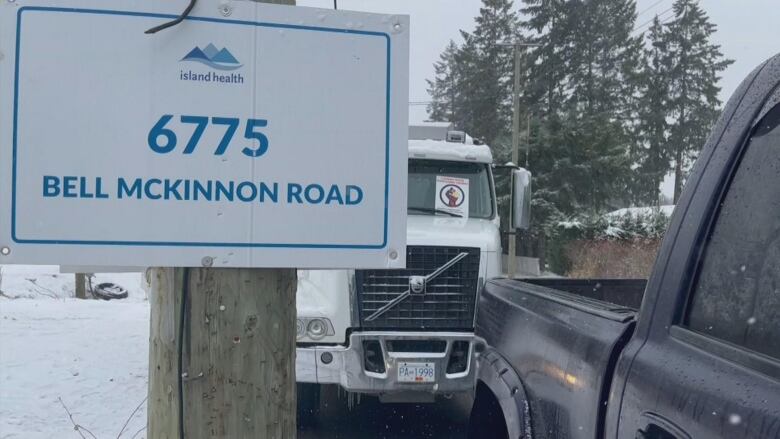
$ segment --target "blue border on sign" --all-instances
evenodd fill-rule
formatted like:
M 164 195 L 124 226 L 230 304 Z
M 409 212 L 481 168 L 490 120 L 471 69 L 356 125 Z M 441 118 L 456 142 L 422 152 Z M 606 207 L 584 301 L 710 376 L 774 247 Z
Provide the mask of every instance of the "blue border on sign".
M 266 248 L 301 248 L 324 249 L 338 248 L 345 249 L 382 249 L 387 246 L 388 234 L 389 193 L 390 113 L 391 39 L 387 33 L 346 29 L 235 20 L 188 16 L 186 20 L 221 23 L 322 32 L 352 34 L 385 37 L 387 45 L 385 156 L 384 230 L 382 243 L 377 245 L 321 244 L 243 243 L 174 242 L 138 241 L 110 241 L 19 239 L 16 235 L 16 215 L 17 135 L 19 83 L 20 37 L 23 11 L 37 11 L 109 15 L 117 15 L 171 19 L 179 18 L 175 15 L 151 13 L 73 8 L 27 6 L 19 9 L 17 17 L 13 122 L 12 183 L 11 233 L 13 242 L 23 244 L 86 245 L 129 246 L 203 247 Z

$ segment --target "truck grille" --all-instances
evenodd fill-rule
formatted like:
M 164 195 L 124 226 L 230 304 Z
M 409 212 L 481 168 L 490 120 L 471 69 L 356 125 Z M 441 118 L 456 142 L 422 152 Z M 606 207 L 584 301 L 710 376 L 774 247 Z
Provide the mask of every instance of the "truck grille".
M 415 246 L 407 246 L 407 268 L 403 270 L 356 270 L 356 288 L 359 317 L 361 326 L 365 328 L 378 329 L 473 329 L 476 296 L 479 273 L 480 252 L 478 248 Z M 461 253 L 468 253 L 466 257 L 428 283 L 425 294 L 413 294 L 371 322 L 365 319 L 379 309 L 409 289 L 409 276 L 427 276 Z

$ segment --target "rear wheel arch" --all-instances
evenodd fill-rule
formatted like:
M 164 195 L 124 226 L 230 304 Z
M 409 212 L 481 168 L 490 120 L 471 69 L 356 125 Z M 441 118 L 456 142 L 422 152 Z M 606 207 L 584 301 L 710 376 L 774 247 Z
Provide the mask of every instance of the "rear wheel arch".
M 494 437 L 485 435 L 486 431 L 480 431 L 481 435 L 473 435 L 477 432 L 471 428 L 486 428 L 497 437 L 507 437 L 513 439 L 529 439 L 533 437 L 530 419 L 530 406 L 521 380 L 510 364 L 494 350 L 489 350 L 479 356 L 475 402 L 469 425 L 470 437 Z M 485 427 L 486 416 L 493 416 L 492 424 L 503 424 L 504 430 L 492 431 L 489 426 Z
M 468 431 L 468 438 L 475 439 L 487 437 L 495 439 L 508 439 L 512 437 L 508 432 L 508 426 L 506 419 L 499 401 L 487 385 L 481 381 L 477 382 L 474 404 L 469 420 Z

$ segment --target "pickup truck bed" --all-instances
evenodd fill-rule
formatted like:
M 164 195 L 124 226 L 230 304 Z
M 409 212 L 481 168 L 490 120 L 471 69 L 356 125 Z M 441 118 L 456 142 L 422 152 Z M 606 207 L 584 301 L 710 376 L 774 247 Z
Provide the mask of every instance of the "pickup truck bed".
M 525 388 L 533 417 L 533 430 L 546 432 L 545 437 L 601 437 L 604 430 L 603 419 L 610 386 L 611 372 L 619 354 L 633 332 L 637 308 L 641 302 L 646 282 L 642 280 L 627 280 L 538 278 L 522 280 L 497 279 L 488 282 L 480 300 L 477 333 L 509 363 L 513 365 Z

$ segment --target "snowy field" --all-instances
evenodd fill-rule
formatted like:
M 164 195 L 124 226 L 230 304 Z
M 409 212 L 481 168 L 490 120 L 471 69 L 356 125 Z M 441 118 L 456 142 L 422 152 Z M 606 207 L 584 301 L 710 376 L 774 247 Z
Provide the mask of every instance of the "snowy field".
M 146 405 L 142 403 L 147 395 L 147 376 L 149 308 L 140 273 L 98 275 L 93 283 L 112 282 L 127 288 L 130 296 L 123 300 L 107 301 L 74 299 L 74 274 L 60 274 L 57 267 L 2 266 L 0 306 L 0 438 L 92 438 L 117 438 L 125 423 L 129 420 L 121 438 L 145 438 Z M 88 430 L 75 431 L 63 403 L 73 415 L 73 420 Z M 140 403 L 140 409 L 131 416 Z

